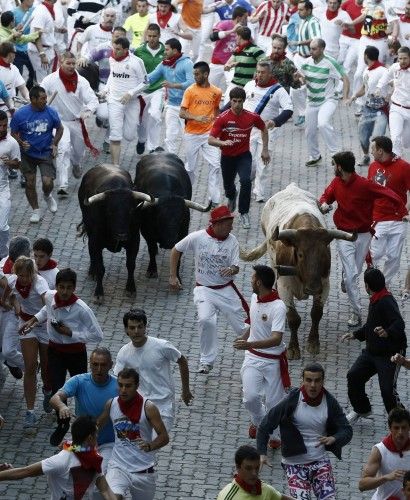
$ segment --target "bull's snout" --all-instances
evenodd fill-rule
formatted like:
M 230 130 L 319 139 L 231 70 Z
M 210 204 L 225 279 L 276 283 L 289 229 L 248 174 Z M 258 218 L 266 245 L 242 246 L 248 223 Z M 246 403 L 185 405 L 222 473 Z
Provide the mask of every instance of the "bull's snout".
M 128 234 L 126 233 L 120 233 L 116 235 L 115 239 L 120 242 L 126 242 L 128 239 Z

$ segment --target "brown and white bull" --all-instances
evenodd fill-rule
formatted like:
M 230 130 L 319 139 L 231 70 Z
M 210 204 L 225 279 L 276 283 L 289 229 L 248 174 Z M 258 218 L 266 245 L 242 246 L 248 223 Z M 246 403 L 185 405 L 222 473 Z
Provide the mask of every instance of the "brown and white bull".
M 288 348 L 288 359 L 300 359 L 300 351 L 297 333 L 301 319 L 296 309 L 294 299 L 304 300 L 313 295 L 311 314 L 312 325 L 309 333 L 307 350 L 312 354 L 317 354 L 320 348 L 319 335 L 319 323 L 323 314 L 323 308 L 329 293 L 329 280 L 331 261 L 330 242 L 335 239 L 355 240 L 356 235 L 337 230 L 326 230 L 325 223 L 314 196 L 293 183 L 285 189 L 272 196 L 264 206 L 261 217 L 261 225 L 266 241 L 251 251 L 241 250 L 241 260 L 252 261 L 262 257 L 267 251 L 271 259 L 272 265 L 278 271 L 277 288 L 280 297 L 287 306 L 287 316 L 291 337 Z

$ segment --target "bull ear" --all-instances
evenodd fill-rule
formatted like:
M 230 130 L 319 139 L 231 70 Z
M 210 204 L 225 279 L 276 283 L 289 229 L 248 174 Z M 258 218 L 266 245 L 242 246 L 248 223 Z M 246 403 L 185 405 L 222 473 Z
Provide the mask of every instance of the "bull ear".
M 279 276 L 294 276 L 297 274 L 297 270 L 296 267 L 292 266 L 276 265 L 275 268 L 276 269 Z

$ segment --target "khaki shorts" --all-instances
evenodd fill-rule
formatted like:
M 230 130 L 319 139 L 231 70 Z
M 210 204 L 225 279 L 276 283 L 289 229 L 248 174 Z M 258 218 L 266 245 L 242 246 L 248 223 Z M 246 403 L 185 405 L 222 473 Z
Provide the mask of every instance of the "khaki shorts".
M 56 179 L 56 169 L 54 161 L 51 157 L 41 159 L 32 157 L 22 153 L 21 156 L 21 172 L 24 174 L 29 174 L 36 175 L 37 167 L 39 168 L 42 177 L 48 177 L 52 179 Z

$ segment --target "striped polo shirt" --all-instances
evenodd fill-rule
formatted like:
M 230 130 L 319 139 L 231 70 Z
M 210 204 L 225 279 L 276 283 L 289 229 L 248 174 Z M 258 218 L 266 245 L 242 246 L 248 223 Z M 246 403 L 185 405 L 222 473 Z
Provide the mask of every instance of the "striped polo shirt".
M 321 37 L 321 33 L 320 24 L 318 19 L 312 15 L 311 15 L 305 19 L 301 19 L 298 29 L 298 41 L 301 42 L 309 40 L 316 38 Z M 310 55 L 310 49 L 308 45 L 302 45 L 298 47 L 298 51 L 299 55 L 305 57 Z
M 329 99 L 336 99 L 335 94 L 338 81 L 345 75 L 345 70 L 332 56 L 324 55 L 320 61 L 315 62 L 311 56 L 301 65 L 301 72 L 305 77 L 307 93 L 307 99 L 310 106 L 319 106 Z
M 281 33 L 282 26 L 288 17 L 289 6 L 285 3 L 281 4 L 278 9 L 274 9 L 271 4 L 270 0 L 262 2 L 256 9 L 255 15 L 262 14 L 259 23 L 259 35 L 271 37 L 273 33 Z
M 238 54 L 234 54 L 234 61 L 237 63 L 235 67 L 234 74 L 232 81 L 233 84 L 243 87 L 247 82 L 253 79 L 256 68 L 257 62 L 265 56 L 264 51 L 259 47 L 253 44 L 251 44 L 246 47 Z

